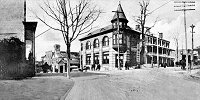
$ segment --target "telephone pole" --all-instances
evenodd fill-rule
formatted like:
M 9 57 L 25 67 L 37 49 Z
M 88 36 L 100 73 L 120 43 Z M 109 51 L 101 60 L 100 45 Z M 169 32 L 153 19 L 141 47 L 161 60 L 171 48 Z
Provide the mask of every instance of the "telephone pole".
M 186 22 L 186 11 L 194 10 L 196 9 L 187 8 L 185 7 L 189 7 L 196 6 L 194 5 L 195 1 L 174 1 L 174 3 L 180 3 L 178 4 L 182 3 L 182 4 L 178 6 L 173 6 L 176 7 L 181 7 L 181 9 L 177 9 L 174 11 L 183 11 L 184 15 L 184 25 L 185 31 L 184 29 L 185 33 L 185 37 L 186 51 L 186 67 L 188 70 L 189 72 L 188 61 L 188 54 L 187 41 L 187 35 Z
M 194 46 L 193 39 L 193 33 L 195 33 L 193 29 L 194 29 L 195 26 L 192 24 L 190 27 L 192 28 L 192 32 L 191 30 L 192 36 L 192 51 L 191 62 L 191 66 L 190 71 L 193 67 L 194 63 L 194 53 L 193 55 L 194 51 L 193 53 Z
M 157 68 L 159 68 L 159 33 L 158 31 L 157 42 Z
M 120 49 L 119 44 L 120 46 L 119 41 L 119 36 L 120 32 L 119 19 L 119 13 L 124 13 L 122 12 L 117 11 L 113 11 L 111 12 L 116 12 L 117 14 L 117 35 L 118 49 L 118 59 L 117 57 L 118 61 L 118 69 L 121 70 L 120 61 Z

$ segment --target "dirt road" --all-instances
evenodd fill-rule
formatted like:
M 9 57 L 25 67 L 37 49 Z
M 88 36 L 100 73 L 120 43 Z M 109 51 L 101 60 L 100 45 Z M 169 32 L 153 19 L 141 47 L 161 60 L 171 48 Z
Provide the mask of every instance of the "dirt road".
M 163 69 L 138 69 L 136 70 L 122 71 L 112 72 L 108 75 L 97 75 L 93 76 L 81 77 L 74 78 L 75 83 L 74 86 L 70 92 L 65 100 L 200 100 L 200 81 L 196 82 L 188 80 L 175 74 L 169 73 Z

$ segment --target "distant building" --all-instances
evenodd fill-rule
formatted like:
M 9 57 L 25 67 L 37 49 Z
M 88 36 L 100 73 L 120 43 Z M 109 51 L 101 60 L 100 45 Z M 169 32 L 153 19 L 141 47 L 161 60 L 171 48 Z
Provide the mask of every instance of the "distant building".
M 199 46 L 195 48 L 194 49 L 194 53 L 197 57 L 197 60 L 200 61 L 200 46 Z
M 145 64 L 146 62 L 147 66 L 151 66 L 151 62 L 152 63 L 156 64 L 157 62 L 157 46 L 158 48 L 159 64 L 163 64 L 166 63 L 168 67 L 169 66 L 174 66 L 175 54 L 174 55 L 175 51 L 175 50 L 169 48 L 170 42 L 170 41 L 163 39 L 163 33 L 159 33 L 159 38 L 156 37 L 152 35 L 145 35 L 146 44 L 147 58 Z
M 46 55 L 42 57 L 43 64 L 46 63 L 52 67 L 52 72 L 55 73 L 55 72 L 62 73 L 66 72 L 67 70 L 66 66 L 67 62 L 67 55 L 65 51 L 60 51 L 60 45 L 56 44 L 54 46 L 54 51 L 48 51 L 44 54 Z M 71 52 L 71 56 L 70 65 L 73 66 L 73 65 L 79 67 L 80 63 L 79 58 L 79 53 L 77 52 Z

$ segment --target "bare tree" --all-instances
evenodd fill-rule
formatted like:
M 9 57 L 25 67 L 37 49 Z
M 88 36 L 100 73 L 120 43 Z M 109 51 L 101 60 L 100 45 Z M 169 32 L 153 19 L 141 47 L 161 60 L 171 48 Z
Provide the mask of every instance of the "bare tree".
M 70 49 L 72 41 L 73 41 L 80 35 L 88 32 L 93 28 L 92 25 L 98 18 L 102 11 L 95 6 L 92 6 L 91 2 L 88 0 L 79 0 L 77 4 L 75 5 L 71 5 L 73 4 L 69 1 L 71 0 L 55 0 L 56 2 L 57 3 L 53 6 L 48 0 L 45 2 L 44 1 L 44 6 L 40 6 L 41 8 L 47 16 L 54 20 L 60 26 L 59 28 L 55 27 L 58 25 L 53 25 L 49 23 L 40 17 L 36 15 L 37 18 L 47 26 L 54 30 L 60 31 L 62 33 L 64 40 L 65 43 L 67 47 L 66 49 L 67 55 L 67 77 L 70 78 Z
M 146 20 L 149 15 L 152 14 L 153 10 L 152 12 L 149 12 L 148 8 L 149 4 L 150 1 L 142 0 L 144 1 L 139 2 L 140 8 L 140 15 L 138 16 L 134 16 L 134 19 L 137 24 L 140 25 L 141 29 L 140 27 L 142 36 L 141 43 L 142 41 L 142 46 L 140 54 L 140 64 L 144 64 L 146 60 L 145 57 L 146 59 L 145 44 L 145 34 L 146 34 L 151 30 L 149 29 L 153 28 L 158 20 L 158 16 L 156 19 L 153 25 L 149 27 L 146 27 Z

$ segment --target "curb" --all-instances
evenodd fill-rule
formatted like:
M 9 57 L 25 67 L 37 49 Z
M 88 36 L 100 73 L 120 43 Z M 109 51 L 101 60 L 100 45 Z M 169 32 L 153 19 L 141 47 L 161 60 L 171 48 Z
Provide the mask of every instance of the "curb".
M 199 78 L 200 80 L 200 76 L 196 75 L 189 75 L 192 77 Z
M 62 96 L 61 96 L 60 100 L 65 100 L 71 90 L 74 86 L 75 83 L 74 80 L 72 78 L 72 80 L 74 83 L 72 86 L 73 87 L 69 87 L 71 88 Z

